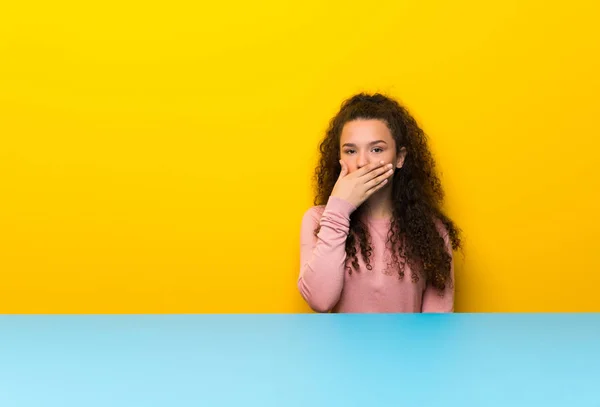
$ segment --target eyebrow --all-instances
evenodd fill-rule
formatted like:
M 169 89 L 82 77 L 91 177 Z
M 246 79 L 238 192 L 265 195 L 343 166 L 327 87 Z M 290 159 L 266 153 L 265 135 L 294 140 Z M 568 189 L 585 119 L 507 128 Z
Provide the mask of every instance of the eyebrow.
M 370 143 L 369 143 L 371 146 L 374 145 L 381 143 L 388 144 L 383 140 L 377 140 Z M 355 147 L 357 146 L 353 143 L 344 143 L 342 147 Z

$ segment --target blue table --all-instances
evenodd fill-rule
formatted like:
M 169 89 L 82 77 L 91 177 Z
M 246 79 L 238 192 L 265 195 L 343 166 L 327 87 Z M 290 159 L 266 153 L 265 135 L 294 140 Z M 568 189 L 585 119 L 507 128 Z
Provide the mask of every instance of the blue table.
M 256 406 L 267 407 L 308 406 L 493 406 L 600 407 L 600 314 L 558 314 L 348 315 L 305 315 L 4 316 L 0 317 L 0 407 L 51 407 Z

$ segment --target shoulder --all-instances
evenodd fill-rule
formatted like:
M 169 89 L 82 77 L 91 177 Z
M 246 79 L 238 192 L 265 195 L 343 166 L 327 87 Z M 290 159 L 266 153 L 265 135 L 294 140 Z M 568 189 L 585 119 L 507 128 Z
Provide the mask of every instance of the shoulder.
M 445 240 L 449 237 L 449 232 L 444 223 L 439 217 L 434 217 L 433 221 L 436 228 L 438 232 L 444 239 Z
M 324 211 L 325 207 L 323 206 L 312 206 L 304 212 L 302 217 L 300 230 L 301 242 L 314 242 L 315 237 L 315 233 L 319 228 L 320 220 Z
M 302 226 L 310 225 L 314 225 L 318 224 L 325 210 L 325 205 L 316 205 L 318 206 L 313 206 L 307 209 L 304 213 L 302 217 Z
M 452 245 L 450 239 L 449 231 L 442 220 L 440 218 L 436 217 L 433 220 L 436 228 L 439 234 L 442 238 L 443 239 L 446 250 L 451 253 L 452 251 Z
M 325 213 L 328 217 L 332 217 L 338 219 L 344 219 L 348 221 L 351 213 L 357 209 L 354 205 L 345 200 L 335 197 L 330 197 L 328 200 L 326 205 L 321 205 L 313 206 L 307 210 L 305 212 L 303 216 L 303 223 L 309 222 L 318 223 Z

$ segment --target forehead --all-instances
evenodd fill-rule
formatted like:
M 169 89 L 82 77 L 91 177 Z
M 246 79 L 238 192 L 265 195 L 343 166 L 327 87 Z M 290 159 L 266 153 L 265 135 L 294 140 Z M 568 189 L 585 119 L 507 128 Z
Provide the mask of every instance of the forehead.
M 389 143 L 393 142 L 392 134 L 384 121 L 376 119 L 361 119 L 348 122 L 344 125 L 340 139 L 340 144 L 348 143 L 357 144 L 367 144 L 375 140 L 383 140 Z

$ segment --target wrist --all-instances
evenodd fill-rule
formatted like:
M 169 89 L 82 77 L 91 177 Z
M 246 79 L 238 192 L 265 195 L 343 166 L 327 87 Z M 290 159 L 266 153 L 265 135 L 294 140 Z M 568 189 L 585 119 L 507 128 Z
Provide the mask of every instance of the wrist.
M 326 205 L 327 209 L 332 209 L 338 212 L 345 213 L 348 217 L 357 209 L 357 205 L 345 198 L 340 197 L 336 195 L 331 195 Z

